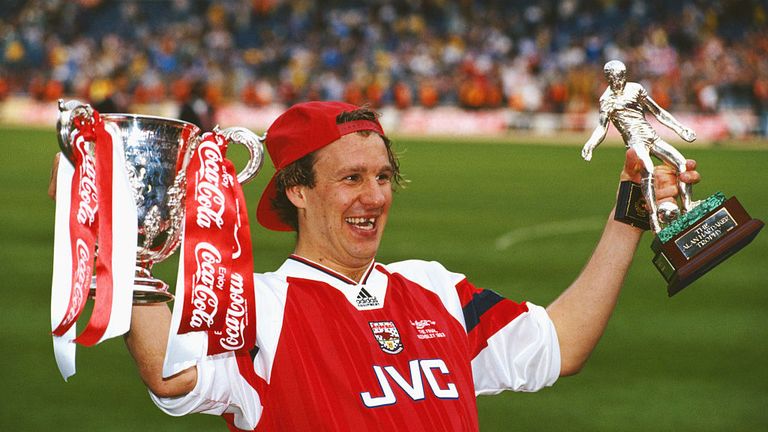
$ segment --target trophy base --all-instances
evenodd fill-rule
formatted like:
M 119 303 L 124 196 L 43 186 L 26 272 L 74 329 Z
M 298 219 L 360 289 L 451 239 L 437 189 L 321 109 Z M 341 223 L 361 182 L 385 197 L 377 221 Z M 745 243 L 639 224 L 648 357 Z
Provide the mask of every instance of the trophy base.
M 133 294 L 133 305 L 145 305 L 161 303 L 166 303 L 174 300 L 174 296 L 169 291 L 169 285 L 161 280 L 157 279 L 152 276 L 147 268 L 137 265 L 134 281 Z M 89 295 L 91 299 L 95 299 L 96 289 L 96 278 L 95 275 L 92 279 Z
M 668 284 L 667 290 L 670 297 L 677 293 L 750 243 L 764 226 L 762 221 L 750 217 L 734 196 L 707 212 L 688 222 L 688 226 L 671 235 L 663 231 L 653 241 L 651 247 L 655 254 L 653 262 Z M 663 241 L 661 234 L 668 234 Z

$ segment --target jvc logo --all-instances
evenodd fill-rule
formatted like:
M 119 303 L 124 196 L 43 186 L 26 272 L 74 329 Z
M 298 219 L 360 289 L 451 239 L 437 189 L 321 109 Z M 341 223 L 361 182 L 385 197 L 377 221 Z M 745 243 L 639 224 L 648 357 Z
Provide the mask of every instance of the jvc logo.
M 409 360 L 409 368 L 410 378 L 406 379 L 392 366 L 372 366 L 381 388 L 382 396 L 372 397 L 370 392 L 364 392 L 360 393 L 363 402 L 366 407 L 373 408 L 396 403 L 396 397 L 392 388 L 389 378 L 396 384 L 411 398 L 416 401 L 425 399 L 424 377 L 434 396 L 441 399 L 458 399 L 458 392 L 455 384 L 447 383 L 446 388 L 440 388 L 434 374 L 435 369 L 445 376 L 449 374 L 448 368 L 441 359 L 430 359 L 428 360 Z

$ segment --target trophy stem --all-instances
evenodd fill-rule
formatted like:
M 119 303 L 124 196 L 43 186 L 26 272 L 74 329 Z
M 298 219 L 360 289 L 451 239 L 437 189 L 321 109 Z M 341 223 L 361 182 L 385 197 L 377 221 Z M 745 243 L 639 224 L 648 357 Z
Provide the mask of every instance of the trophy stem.
M 170 293 L 168 284 L 152 276 L 149 269 L 150 263 L 145 263 L 136 265 L 133 293 L 133 305 L 146 305 L 160 303 L 165 303 L 173 300 L 174 296 Z M 93 275 L 89 295 L 90 299 L 95 299 L 96 291 L 96 277 Z
M 133 301 L 134 305 L 165 303 L 173 300 L 174 296 L 170 293 L 168 284 L 152 276 L 149 269 L 150 263 L 137 264 L 134 285 Z

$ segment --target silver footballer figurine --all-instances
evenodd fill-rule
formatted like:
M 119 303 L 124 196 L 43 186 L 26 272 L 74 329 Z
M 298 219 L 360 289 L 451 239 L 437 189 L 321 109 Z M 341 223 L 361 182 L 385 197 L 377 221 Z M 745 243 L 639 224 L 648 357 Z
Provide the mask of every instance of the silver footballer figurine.
M 686 171 L 686 160 L 681 153 L 671 145 L 660 138 L 645 118 L 644 112 L 647 111 L 654 115 L 659 122 L 673 130 L 683 139 L 688 142 L 693 142 L 696 138 L 694 131 L 685 127 L 668 112 L 659 106 L 639 83 L 627 82 L 626 66 L 621 61 L 613 60 L 605 63 L 604 72 L 609 85 L 599 100 L 599 123 L 582 149 L 582 156 L 587 162 L 591 159 L 593 150 L 606 138 L 609 119 L 620 133 L 626 146 L 635 150 L 643 165 L 641 190 L 649 209 L 650 227 L 657 233 L 661 231 L 660 216 L 661 222 L 668 223 L 681 213 L 674 203 L 665 203 L 660 209 L 656 203 L 654 187 L 654 165 L 651 154 L 677 170 L 678 174 Z M 691 185 L 678 181 L 684 213 L 690 210 L 698 203 L 692 201 Z

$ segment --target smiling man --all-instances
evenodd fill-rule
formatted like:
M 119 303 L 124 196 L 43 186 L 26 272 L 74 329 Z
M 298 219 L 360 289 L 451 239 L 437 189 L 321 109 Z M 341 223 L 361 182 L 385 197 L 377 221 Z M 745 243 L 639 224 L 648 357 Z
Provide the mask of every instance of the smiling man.
M 479 429 L 475 395 L 498 393 L 505 390 L 534 391 L 553 384 L 558 377 L 578 372 L 602 335 L 643 231 L 608 218 L 603 236 L 583 272 L 547 309 L 530 303 L 506 300 L 493 291 L 477 288 L 462 274 L 451 272 L 438 263 L 413 260 L 384 265 L 375 260 L 392 201 L 392 189 L 400 180 L 398 163 L 374 112 L 340 102 L 309 102 L 292 106 L 268 128 L 266 145 L 277 170 L 260 200 L 256 216 L 263 226 L 277 231 L 298 231 L 295 252 L 273 273 L 255 274 L 258 347 L 249 355 L 226 354 L 210 357 L 164 380 L 161 374 L 171 316 L 166 306 L 136 307 L 127 343 L 156 404 L 172 416 L 200 412 L 224 416 L 231 430 L 308 431 L 471 431 Z M 676 179 L 671 171 L 658 172 L 660 200 L 677 194 Z M 621 180 L 638 180 L 641 162 L 630 149 Z M 695 184 L 699 179 L 692 160 L 683 181 Z
M 296 254 L 349 275 L 353 279 L 357 279 L 361 270 L 368 267 L 378 248 L 392 200 L 392 183 L 399 183 L 399 167 L 388 140 L 384 134 L 374 112 L 341 103 L 319 102 L 297 106 L 276 121 L 268 133 L 267 145 L 270 153 L 276 161 L 277 172 L 261 199 L 257 215 L 261 225 L 274 230 L 299 231 Z M 314 119 L 325 119 L 326 125 L 310 121 L 295 122 L 298 116 Z

